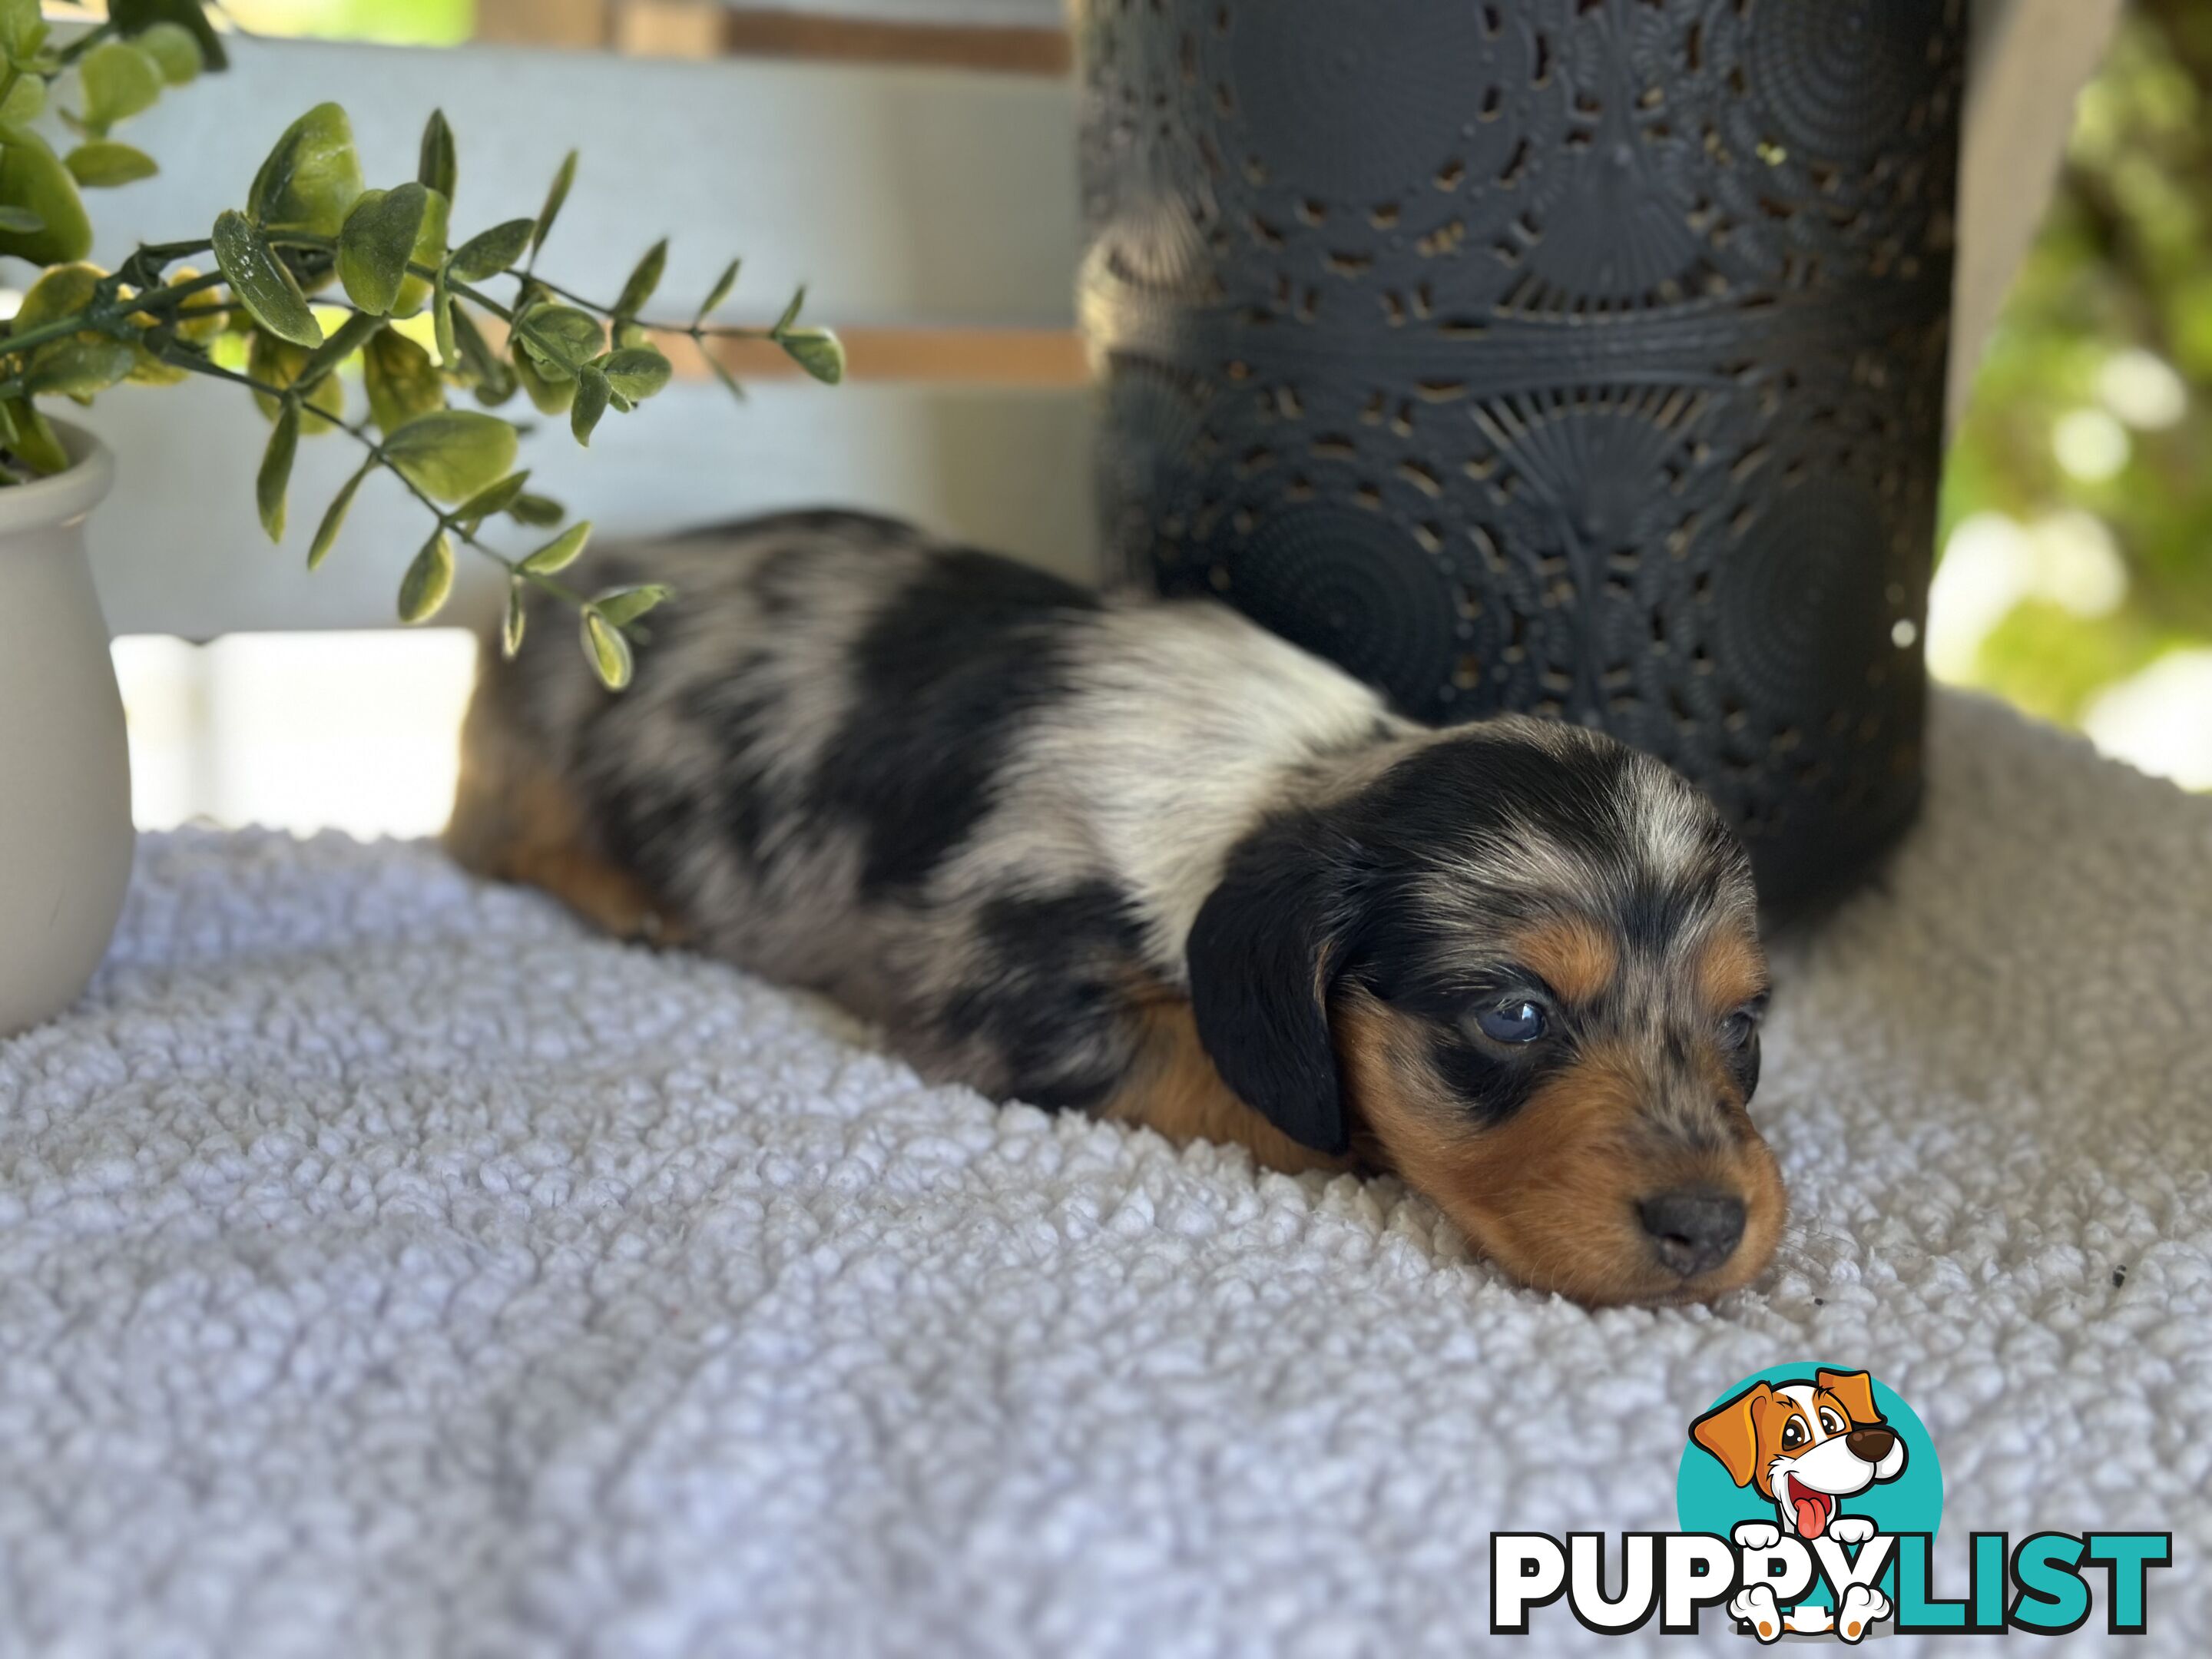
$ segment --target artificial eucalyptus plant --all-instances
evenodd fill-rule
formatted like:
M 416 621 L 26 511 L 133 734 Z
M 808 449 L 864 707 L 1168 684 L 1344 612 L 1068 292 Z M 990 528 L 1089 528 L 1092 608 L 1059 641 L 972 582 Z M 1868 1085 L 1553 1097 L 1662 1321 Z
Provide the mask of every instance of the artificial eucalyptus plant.
M 59 45 L 34 0 L 0 0 L 0 251 L 43 268 L 0 340 L 0 486 L 59 471 L 70 464 L 38 400 L 61 396 L 82 404 L 123 381 L 162 386 L 200 374 L 248 390 L 273 425 L 255 486 L 261 522 L 280 539 L 300 441 L 337 432 L 362 447 L 363 463 L 324 512 L 307 555 L 311 569 L 329 556 L 359 487 L 380 469 L 395 476 L 434 520 L 398 588 L 398 616 L 410 624 L 434 617 L 449 596 L 458 540 L 507 571 L 506 648 L 520 647 L 528 589 L 549 592 L 578 611 L 586 651 L 605 684 L 618 690 L 631 677 L 630 627 L 668 593 L 652 585 L 586 596 L 559 580 L 585 548 L 592 526 L 578 521 L 527 553 L 506 554 L 480 538 L 493 519 L 550 530 L 564 515 L 515 468 L 520 428 L 498 416 L 450 404 L 459 391 L 494 409 L 521 393 L 545 416 L 564 415 L 582 445 L 609 411 L 627 415 L 667 385 L 672 368 L 656 338 L 688 337 L 733 392 L 736 385 L 708 345 L 720 338 L 770 339 L 819 381 L 841 380 L 844 355 L 834 335 L 800 324 L 803 288 L 769 329 L 725 327 L 708 321 L 738 280 L 732 261 L 688 324 L 645 319 L 665 270 L 666 241 L 647 251 L 611 305 L 589 300 L 538 273 L 536 261 L 570 191 L 578 156 L 569 152 L 537 215 L 505 219 L 456 243 L 452 230 L 458 171 L 454 137 L 441 112 L 428 119 L 416 177 L 387 188 L 366 188 L 346 112 L 335 103 L 313 108 L 286 130 L 245 194 L 201 239 L 143 246 L 112 273 L 85 262 L 92 234 L 79 190 L 125 185 L 155 173 L 155 160 L 110 135 L 118 125 L 226 58 L 198 0 L 111 0 L 106 20 Z M 64 155 L 33 128 L 52 102 L 77 142 Z M 349 421 L 341 371 L 358 362 L 367 413 Z M 74 72 L 76 106 L 59 107 L 56 88 Z

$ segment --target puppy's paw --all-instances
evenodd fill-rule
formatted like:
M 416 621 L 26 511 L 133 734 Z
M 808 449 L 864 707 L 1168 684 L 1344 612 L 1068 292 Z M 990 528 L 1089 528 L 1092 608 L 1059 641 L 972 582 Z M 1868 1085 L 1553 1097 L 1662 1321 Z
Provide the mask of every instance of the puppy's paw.
M 1874 1623 L 1890 1615 L 1891 1607 L 1888 1598 L 1881 1592 L 1869 1586 L 1853 1585 L 1845 1590 L 1836 1620 L 1837 1633 L 1848 1643 L 1857 1643 Z
M 1765 1584 L 1757 1584 L 1741 1590 L 1727 1603 L 1727 1611 L 1739 1622 L 1747 1626 L 1762 1644 L 1771 1644 L 1778 1639 L 1783 1632 L 1783 1621 L 1772 1589 Z
M 1855 1547 L 1865 1543 L 1875 1535 L 1877 1528 L 1874 1521 L 1869 1517 L 1852 1516 L 1838 1516 L 1831 1522 L 1826 1530 L 1829 1536 L 1844 1545 Z
M 1770 1549 L 1778 1545 L 1783 1534 L 1774 1523 L 1758 1521 L 1748 1521 L 1737 1524 L 1733 1532 L 1733 1540 L 1740 1548 L 1753 1551 Z

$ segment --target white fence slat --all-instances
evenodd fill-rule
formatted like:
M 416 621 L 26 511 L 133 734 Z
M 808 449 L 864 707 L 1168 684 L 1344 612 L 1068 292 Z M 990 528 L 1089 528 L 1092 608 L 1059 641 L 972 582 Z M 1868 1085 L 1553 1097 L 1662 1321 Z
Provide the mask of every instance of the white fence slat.
M 576 185 L 544 263 L 570 287 L 610 300 L 636 258 L 659 236 L 673 236 L 666 307 L 683 317 L 733 254 L 746 258 L 736 306 L 770 317 L 799 282 L 810 283 L 810 313 L 828 323 L 1067 325 L 1079 241 L 1073 92 L 1053 80 L 954 70 L 732 59 L 691 63 L 500 47 L 420 50 L 289 40 L 238 43 L 233 71 L 167 94 L 124 135 L 164 163 L 160 178 L 115 191 L 92 192 L 98 258 L 111 264 L 135 243 L 203 234 L 222 209 L 240 204 L 256 168 L 289 119 L 320 100 L 339 100 L 351 114 L 369 183 L 386 185 L 412 176 L 421 126 L 434 106 L 445 108 L 458 136 L 461 167 L 454 227 L 459 236 L 537 209 L 560 158 L 573 145 L 583 153 Z

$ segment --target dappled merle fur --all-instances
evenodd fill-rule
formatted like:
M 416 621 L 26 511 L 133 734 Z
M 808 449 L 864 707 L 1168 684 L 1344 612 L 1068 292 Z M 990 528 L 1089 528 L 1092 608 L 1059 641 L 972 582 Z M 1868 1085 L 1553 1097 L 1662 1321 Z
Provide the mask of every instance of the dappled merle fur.
M 1528 1278 L 1556 1258 L 1491 1227 L 1483 1207 L 1504 1176 L 1473 1173 L 1530 1110 L 1565 1115 L 1629 1193 L 1644 1178 L 1771 1183 L 1771 1162 L 1742 1112 L 1757 1078 L 1756 1008 L 1718 1009 L 1762 988 L 1747 863 L 1708 803 L 1660 763 L 1589 732 L 1515 718 L 1431 732 L 1394 714 L 1373 691 L 1213 603 L 1103 599 L 1048 574 L 865 514 L 784 514 L 603 557 L 585 584 L 654 579 L 678 594 L 649 617 L 632 688 L 609 695 L 554 629 L 538 629 L 516 662 L 489 656 L 470 725 L 462 797 L 448 844 L 476 868 L 544 881 L 613 926 L 605 878 L 699 949 L 834 997 L 874 1022 L 927 1074 L 1051 1108 L 1091 1108 L 1179 1133 L 1229 1134 L 1287 1168 L 1331 1159 L 1396 1168 Z M 1556 1270 L 1554 1282 L 1594 1298 L 1668 1291 L 1628 1259 L 1644 1248 L 1607 1196 L 1589 1212 L 1620 1268 Z M 1569 994 L 1523 957 L 1547 928 L 1569 927 L 1603 986 Z M 1542 1043 L 1503 1048 L 1478 1028 L 1483 1008 L 1527 994 L 1552 1014 Z

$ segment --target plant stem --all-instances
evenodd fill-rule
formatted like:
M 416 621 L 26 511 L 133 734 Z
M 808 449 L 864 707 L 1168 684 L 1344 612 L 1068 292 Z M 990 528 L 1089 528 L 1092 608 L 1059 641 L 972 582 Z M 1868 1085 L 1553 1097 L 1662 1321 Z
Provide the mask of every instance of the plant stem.
M 118 297 L 94 304 L 82 310 L 20 334 L 0 337 L 0 356 L 13 356 L 82 331 L 97 331 L 116 336 L 139 331 L 135 324 L 126 331 L 115 326 L 139 312 L 157 313 L 196 294 L 222 284 L 224 280 L 219 273 L 199 276 L 126 300 Z
M 733 325 L 708 325 L 702 322 L 682 324 L 652 321 L 642 318 L 626 319 L 648 332 L 685 336 L 696 340 L 720 338 L 773 340 L 780 337 L 775 328 L 749 328 Z M 617 315 L 614 309 L 534 275 L 530 280 L 540 287 L 577 307 L 612 320 Z
M 58 55 L 60 66 L 65 70 L 96 46 L 118 34 L 117 27 L 111 19 L 96 26 L 64 48 Z
M 374 463 L 396 477 L 436 520 L 441 530 L 455 536 L 475 551 L 499 564 L 511 578 L 520 578 L 561 601 L 580 608 L 590 603 L 586 596 L 546 575 L 521 570 L 520 562 L 480 540 L 461 520 L 424 492 L 392 462 L 386 450 L 361 426 L 354 426 L 303 404 L 302 416 L 322 422 L 325 428 L 343 432 L 361 444 Z M 288 402 L 297 401 L 292 390 L 223 367 L 189 353 L 168 353 L 161 360 L 182 369 L 241 386 L 260 394 Z
M 456 300 L 466 300 L 501 319 L 573 374 L 580 372 L 581 365 L 571 362 L 562 348 L 525 321 L 518 321 L 516 310 L 498 301 L 472 284 L 449 280 L 448 291 Z M 666 323 L 629 319 L 647 332 L 685 337 L 702 345 L 709 339 L 776 340 L 781 337 L 777 329 Z M 526 271 L 506 272 L 520 283 L 534 285 L 581 308 L 612 320 L 617 314 L 612 309 Z M 336 239 L 304 233 L 289 233 L 269 239 L 272 246 L 334 250 Z M 437 267 L 410 260 L 406 269 L 410 275 L 434 283 L 439 274 Z

